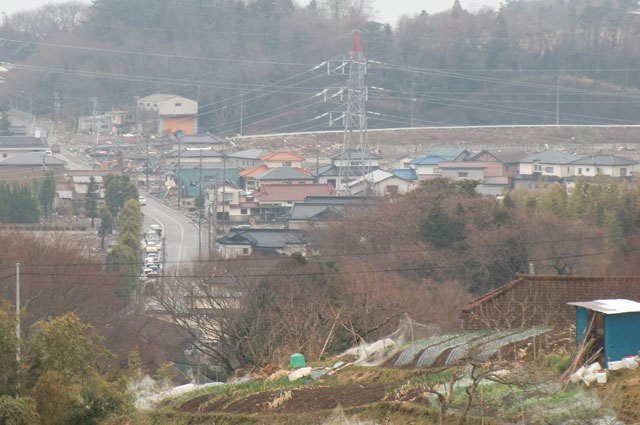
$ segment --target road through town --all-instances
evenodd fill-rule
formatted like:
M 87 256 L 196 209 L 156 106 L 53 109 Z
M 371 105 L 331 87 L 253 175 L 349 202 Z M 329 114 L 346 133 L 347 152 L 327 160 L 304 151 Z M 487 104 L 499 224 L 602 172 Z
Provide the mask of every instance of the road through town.
M 174 266 L 185 266 L 191 261 L 196 260 L 198 256 L 198 227 L 181 213 L 167 206 L 149 194 L 143 193 L 146 199 L 146 205 L 141 207 L 144 215 L 144 225 L 146 230 L 152 224 L 159 224 L 163 229 L 163 235 L 165 238 L 165 253 L 168 268 Z

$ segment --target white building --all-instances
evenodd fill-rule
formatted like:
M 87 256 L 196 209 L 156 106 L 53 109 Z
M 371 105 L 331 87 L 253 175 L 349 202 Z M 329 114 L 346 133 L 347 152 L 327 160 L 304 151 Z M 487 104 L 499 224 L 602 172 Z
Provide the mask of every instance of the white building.
M 198 105 L 197 101 L 176 95 L 170 94 L 155 94 L 138 99 L 137 104 L 137 126 L 139 130 L 146 133 L 165 134 L 172 134 L 176 131 L 181 130 L 187 135 L 197 134 L 198 130 Z

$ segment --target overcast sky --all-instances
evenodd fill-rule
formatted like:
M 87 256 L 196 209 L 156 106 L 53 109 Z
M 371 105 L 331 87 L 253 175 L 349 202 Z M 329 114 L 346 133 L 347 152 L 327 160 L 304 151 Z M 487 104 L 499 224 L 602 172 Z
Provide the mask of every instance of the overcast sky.
M 377 13 L 377 20 L 390 23 L 395 24 L 397 18 L 404 14 L 414 15 L 425 9 L 430 14 L 451 8 L 454 0 L 373 0 L 375 9 Z M 50 0 L 0 0 L 0 11 L 9 15 L 21 10 L 31 9 L 53 2 Z M 460 0 L 462 7 L 471 11 L 475 11 L 484 5 L 495 7 L 499 6 L 501 0 Z M 296 0 L 300 3 L 308 3 L 308 1 L 302 0 Z M 83 0 L 88 3 L 88 0 Z

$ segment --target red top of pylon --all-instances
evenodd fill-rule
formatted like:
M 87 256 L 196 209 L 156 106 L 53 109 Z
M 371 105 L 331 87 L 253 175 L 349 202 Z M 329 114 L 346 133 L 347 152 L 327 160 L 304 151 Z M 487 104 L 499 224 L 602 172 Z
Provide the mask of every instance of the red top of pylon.
M 362 47 L 359 35 L 359 31 L 355 31 L 351 49 L 351 52 L 362 52 Z

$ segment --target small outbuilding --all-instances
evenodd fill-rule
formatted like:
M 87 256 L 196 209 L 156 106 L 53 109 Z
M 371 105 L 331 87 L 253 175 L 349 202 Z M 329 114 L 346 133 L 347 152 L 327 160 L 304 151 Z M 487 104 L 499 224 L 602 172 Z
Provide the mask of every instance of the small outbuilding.
M 624 299 L 602 299 L 585 302 L 569 302 L 568 304 L 576 307 L 576 330 L 578 344 L 588 328 L 593 322 L 592 335 L 596 337 L 597 347 L 603 347 L 604 364 L 607 368 L 609 361 L 615 361 L 620 360 L 627 356 L 636 356 L 640 348 L 640 334 L 638 330 L 640 326 L 640 302 Z

